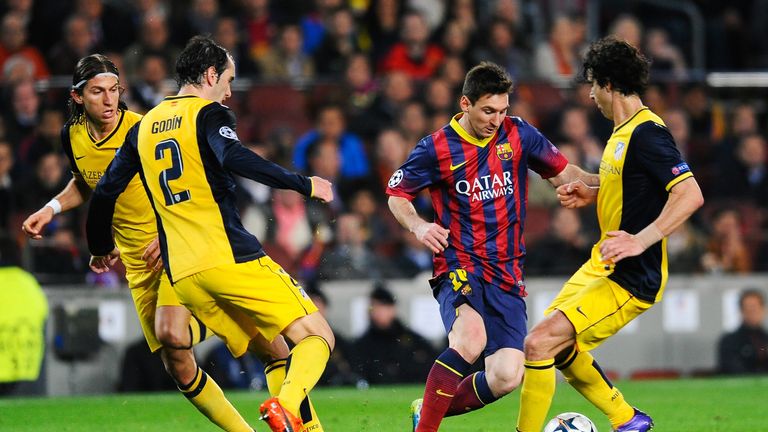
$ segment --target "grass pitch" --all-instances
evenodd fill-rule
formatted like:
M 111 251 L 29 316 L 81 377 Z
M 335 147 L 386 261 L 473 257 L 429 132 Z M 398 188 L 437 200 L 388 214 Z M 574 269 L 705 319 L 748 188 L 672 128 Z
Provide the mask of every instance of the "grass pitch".
M 0 399 L 0 431 L 17 432 L 165 432 L 218 431 L 205 419 L 178 393 L 81 397 Z M 628 400 L 652 415 L 656 423 L 654 431 L 669 432 L 701 431 L 718 432 L 768 431 L 768 377 L 627 382 L 618 383 Z M 323 422 L 325 430 L 331 432 L 405 432 L 411 430 L 408 412 L 410 401 L 420 396 L 423 387 L 413 386 L 377 387 L 362 391 L 350 388 L 318 389 L 312 393 L 313 400 Z M 467 432 L 513 431 L 517 414 L 519 393 L 514 393 L 482 410 L 462 416 L 449 418 L 444 421 L 440 431 L 452 432 Z M 559 382 L 550 417 L 559 412 L 572 411 L 580 412 L 591 418 L 601 432 L 611 431 L 607 419 L 566 384 Z M 258 421 L 258 406 L 268 395 L 263 392 L 226 392 L 232 402 L 258 431 L 267 431 L 266 426 Z

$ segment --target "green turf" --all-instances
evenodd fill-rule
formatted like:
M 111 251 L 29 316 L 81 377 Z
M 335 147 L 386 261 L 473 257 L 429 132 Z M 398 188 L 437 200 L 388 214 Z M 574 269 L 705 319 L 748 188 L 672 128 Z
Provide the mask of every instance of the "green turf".
M 217 431 L 214 427 L 200 416 L 179 394 L 119 395 L 84 397 L 0 399 L 0 431 L 17 432 L 97 432 L 130 432 Z M 684 432 L 689 431 L 725 432 L 768 431 L 768 378 L 739 378 L 628 382 L 620 382 L 619 386 L 630 401 L 653 415 L 657 425 L 654 431 Z M 372 388 L 364 391 L 353 389 L 318 389 L 313 392 L 313 399 L 323 421 L 326 431 L 335 432 L 373 431 L 378 432 L 410 431 L 408 412 L 410 401 L 420 395 L 421 388 L 414 386 Z M 517 412 L 519 394 L 515 392 L 508 397 L 478 412 L 446 419 L 440 431 L 512 431 Z M 584 413 L 595 421 L 600 431 L 610 431 L 607 421 L 566 384 L 560 383 L 551 413 L 574 411 Z M 228 392 L 231 400 L 259 431 L 266 431 L 265 426 L 257 423 L 257 408 L 266 393 Z

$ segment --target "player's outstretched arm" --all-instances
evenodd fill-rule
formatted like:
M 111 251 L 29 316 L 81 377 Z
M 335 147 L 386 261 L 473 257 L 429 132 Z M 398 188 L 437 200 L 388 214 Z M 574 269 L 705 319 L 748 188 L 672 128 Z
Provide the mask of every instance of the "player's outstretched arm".
M 449 231 L 437 224 L 426 221 L 419 216 L 415 208 L 411 202 L 405 198 L 394 196 L 390 196 L 388 200 L 388 204 L 391 211 L 400 224 L 414 234 L 418 240 L 428 247 L 434 253 L 441 253 L 448 245 L 448 241 Z
M 29 238 L 36 239 L 41 239 L 43 231 L 53 218 L 57 214 L 77 207 L 87 200 L 90 195 L 90 190 L 81 178 L 75 176 L 65 187 L 65 188 L 48 203 L 36 212 L 26 218 L 22 225 L 22 230 Z
M 311 176 L 310 180 L 312 184 L 312 189 L 311 196 L 319 199 L 326 203 L 332 201 L 334 197 L 332 186 L 331 182 L 321 177 L 315 176 Z

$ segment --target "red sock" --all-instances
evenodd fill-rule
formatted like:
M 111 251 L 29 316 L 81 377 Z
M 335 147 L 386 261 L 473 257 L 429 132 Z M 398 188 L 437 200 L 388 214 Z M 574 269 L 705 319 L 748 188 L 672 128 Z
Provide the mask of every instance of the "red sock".
M 457 351 L 448 347 L 436 360 L 431 369 L 427 379 L 419 423 L 416 432 L 436 432 L 442 420 L 450 406 L 459 385 L 471 365 L 461 357 Z
M 492 393 L 488 385 L 485 372 L 477 372 L 464 378 L 459 385 L 451 404 L 445 415 L 446 417 L 450 416 L 459 415 L 482 408 L 498 399 Z

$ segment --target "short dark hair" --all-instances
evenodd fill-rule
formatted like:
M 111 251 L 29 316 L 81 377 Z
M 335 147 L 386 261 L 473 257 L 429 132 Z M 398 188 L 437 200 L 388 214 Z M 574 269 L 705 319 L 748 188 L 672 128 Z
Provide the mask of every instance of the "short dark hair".
M 87 84 L 87 81 L 93 78 L 100 73 L 113 73 L 119 77 L 119 71 L 115 64 L 107 57 L 101 54 L 92 54 L 80 59 L 77 63 L 72 78 L 72 85 L 71 89 L 79 95 L 83 95 L 83 90 Z M 74 99 L 70 96 L 68 103 L 68 116 L 67 123 L 72 124 L 84 121 L 84 105 L 75 103 Z M 118 105 L 118 109 L 123 110 L 127 109 L 125 102 L 120 98 Z
M 760 304 L 764 306 L 766 301 L 765 296 L 763 292 L 756 288 L 747 288 L 740 293 L 739 300 L 739 305 L 740 309 L 743 309 L 744 301 L 749 297 L 754 297 L 759 298 Z
M 494 63 L 484 61 L 472 68 L 466 75 L 462 90 L 462 95 L 466 96 L 470 101 L 473 104 L 483 96 L 487 94 L 495 95 L 500 94 L 507 94 L 511 92 L 513 87 L 513 83 L 512 79 L 505 69 Z
M 215 42 L 210 37 L 197 35 L 191 38 L 182 52 L 178 56 L 175 67 L 176 71 L 176 80 L 179 87 L 189 84 L 198 85 L 202 84 L 202 78 L 205 71 L 210 67 L 214 67 L 220 79 L 221 75 L 227 67 L 230 56 L 229 52 L 224 48 Z
M 625 95 L 641 95 L 648 86 L 650 63 L 648 59 L 640 53 L 638 49 L 625 41 L 611 36 L 597 40 L 591 44 L 584 58 L 582 76 L 587 82 L 596 82 L 601 88 L 610 83 L 613 88 Z

